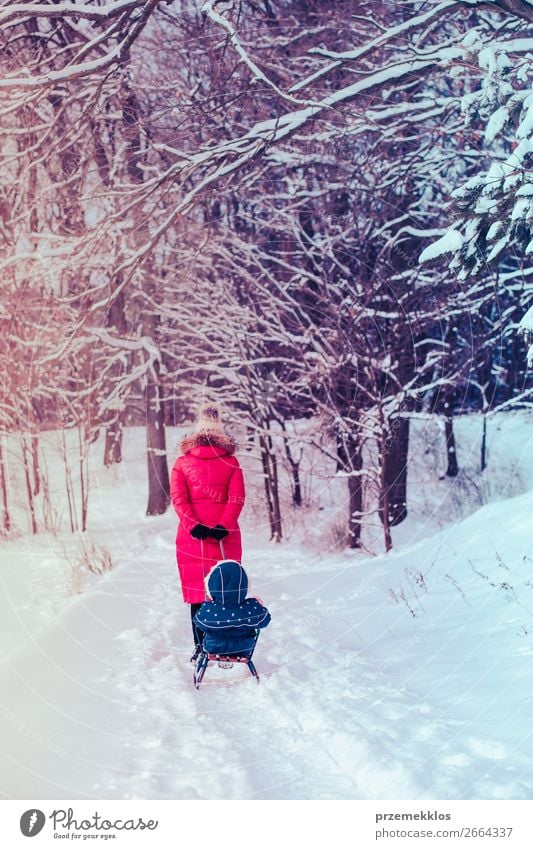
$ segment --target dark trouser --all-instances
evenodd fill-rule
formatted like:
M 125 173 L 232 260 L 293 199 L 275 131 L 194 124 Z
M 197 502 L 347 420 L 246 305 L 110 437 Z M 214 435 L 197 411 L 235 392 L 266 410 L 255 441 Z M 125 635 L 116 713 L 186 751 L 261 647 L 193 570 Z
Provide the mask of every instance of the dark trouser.
M 201 607 L 201 603 L 194 603 L 190 605 L 191 611 L 191 619 L 193 635 L 195 645 L 201 645 L 203 641 L 204 636 L 204 632 L 199 629 L 194 622 L 194 617 Z

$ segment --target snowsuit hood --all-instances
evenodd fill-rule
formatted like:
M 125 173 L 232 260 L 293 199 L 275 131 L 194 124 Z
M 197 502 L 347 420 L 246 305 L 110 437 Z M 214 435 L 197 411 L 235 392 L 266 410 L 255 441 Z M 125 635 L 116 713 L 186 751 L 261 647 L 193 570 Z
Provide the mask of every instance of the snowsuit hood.
M 203 604 L 193 619 L 200 630 L 204 632 L 204 649 L 212 653 L 236 653 L 253 651 L 257 637 L 257 629 L 265 628 L 271 621 L 270 612 L 255 598 L 246 598 L 248 580 L 245 570 L 236 560 L 227 559 L 216 564 L 210 572 L 207 582 L 210 599 Z
M 248 589 L 248 577 L 243 567 L 236 560 L 224 560 L 219 563 L 213 568 L 208 577 L 207 587 L 209 595 L 213 602 L 224 605 L 237 605 L 241 604 L 245 601 Z

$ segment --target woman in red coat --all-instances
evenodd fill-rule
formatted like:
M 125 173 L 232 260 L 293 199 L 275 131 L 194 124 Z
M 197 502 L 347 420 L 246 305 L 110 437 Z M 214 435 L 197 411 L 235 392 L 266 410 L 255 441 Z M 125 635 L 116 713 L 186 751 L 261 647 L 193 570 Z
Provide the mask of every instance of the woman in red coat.
M 236 445 L 232 437 L 225 433 L 221 424 L 219 410 L 214 404 L 202 408 L 194 433 L 184 438 L 180 445 L 181 454 L 175 462 L 171 475 L 170 489 L 171 499 L 179 519 L 179 524 L 176 541 L 176 554 L 184 602 L 191 605 L 191 620 L 206 599 L 204 580 L 211 569 L 221 558 L 221 541 L 223 540 L 224 558 L 240 562 L 242 554 L 241 538 L 238 520 L 244 504 L 245 494 L 242 470 L 235 455 Z M 193 623 L 193 634 L 197 653 L 203 636 Z

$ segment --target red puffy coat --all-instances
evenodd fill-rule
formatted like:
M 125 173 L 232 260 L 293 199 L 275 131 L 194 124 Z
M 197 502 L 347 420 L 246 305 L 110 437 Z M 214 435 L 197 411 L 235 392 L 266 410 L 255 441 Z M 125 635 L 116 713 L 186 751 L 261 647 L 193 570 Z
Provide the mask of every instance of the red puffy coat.
M 230 532 L 223 542 L 225 558 L 240 562 L 242 553 L 241 538 L 238 519 L 244 504 L 245 494 L 242 470 L 234 454 L 235 444 L 231 437 L 196 434 L 183 439 L 180 447 L 183 453 L 176 461 L 171 474 L 170 491 L 172 503 L 180 520 L 176 540 L 176 554 L 184 601 L 188 603 L 203 603 L 206 599 L 204 579 L 211 569 L 222 557 L 219 543 L 211 537 L 201 541 L 191 537 L 190 531 L 197 523 L 213 527 L 218 524 L 222 525 Z

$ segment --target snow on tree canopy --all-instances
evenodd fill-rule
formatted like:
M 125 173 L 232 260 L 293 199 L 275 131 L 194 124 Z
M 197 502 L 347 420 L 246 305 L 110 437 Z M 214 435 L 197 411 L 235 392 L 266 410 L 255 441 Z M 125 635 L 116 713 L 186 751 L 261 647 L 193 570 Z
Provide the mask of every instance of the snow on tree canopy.
M 492 142 L 502 130 L 505 126 L 509 118 L 509 110 L 507 106 L 502 106 L 492 115 L 487 124 L 485 132 L 485 140 L 488 142 Z
M 420 255 L 419 260 L 421 263 L 429 261 L 438 257 L 445 253 L 454 252 L 460 249 L 463 243 L 463 235 L 458 231 L 452 229 L 435 242 L 428 246 Z
M 526 313 L 522 319 L 520 323 L 520 328 L 523 332 L 532 333 L 533 335 L 533 306 L 531 306 Z

